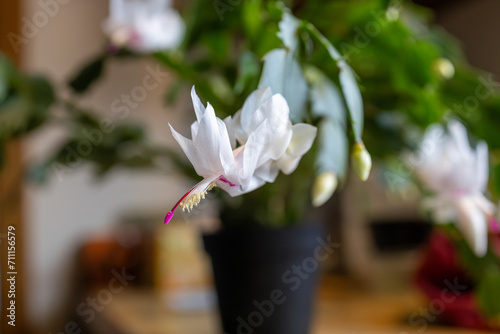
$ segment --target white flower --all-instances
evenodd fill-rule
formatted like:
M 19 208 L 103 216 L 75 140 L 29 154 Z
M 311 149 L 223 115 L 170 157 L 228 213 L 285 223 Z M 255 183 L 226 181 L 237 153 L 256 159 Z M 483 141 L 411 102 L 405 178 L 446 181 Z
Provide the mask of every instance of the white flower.
M 289 110 L 285 100 L 281 94 L 272 95 L 272 90 L 268 87 L 254 91 L 247 99 L 241 110 L 236 113 L 233 120 L 233 124 L 235 129 L 235 136 L 238 142 L 242 145 L 246 143 L 251 134 L 255 132 L 266 117 L 273 123 L 270 127 L 270 134 L 274 139 L 272 140 L 274 147 L 270 147 L 270 152 L 275 151 L 273 156 L 278 158 L 270 159 L 258 169 L 256 171 L 256 175 L 260 176 L 267 182 L 274 182 L 280 170 L 285 174 L 290 174 L 296 169 L 301 158 L 311 147 L 316 136 L 317 128 L 311 125 L 303 123 L 296 124 L 292 126 L 289 116 Z M 284 145 L 287 149 L 279 155 Z M 279 107 L 280 104 L 287 107 Z
M 172 49 L 176 48 L 181 42 L 184 36 L 185 26 L 183 21 L 178 12 L 171 8 L 170 4 L 170 0 L 110 0 L 110 13 L 109 18 L 103 23 L 103 29 L 110 39 L 113 46 L 118 47 L 126 46 L 131 49 L 137 52 L 151 52 Z
M 193 87 L 192 98 L 197 120 L 191 126 L 191 139 L 187 139 L 178 133 L 171 127 L 172 134 L 183 150 L 198 174 L 204 179 L 183 196 L 166 216 L 165 224 L 171 219 L 177 206 L 190 210 L 204 198 L 207 191 L 216 186 L 220 187 L 232 196 L 240 195 L 254 190 L 268 182 L 274 182 L 280 170 L 287 174 L 294 171 L 301 157 L 310 149 L 316 135 L 316 128 L 306 124 L 292 124 L 289 118 L 289 109 L 286 101 L 282 95 L 278 94 L 273 95 L 269 88 L 254 91 L 247 99 L 241 111 L 236 114 L 234 119 L 228 117 L 223 121 L 215 116 L 214 108 L 208 103 L 206 109 L 199 99 Z M 237 139 L 240 146 L 235 143 Z
M 457 121 L 453 121 L 448 124 L 448 134 L 439 126 L 432 126 L 427 130 L 420 148 L 420 153 L 416 161 L 409 161 L 415 165 L 417 175 L 424 184 L 434 195 L 424 201 L 424 206 L 432 211 L 433 217 L 437 223 L 444 223 L 455 222 L 475 253 L 479 256 L 483 256 L 487 252 L 488 222 L 494 213 L 494 205 L 483 195 L 486 189 L 488 177 L 488 148 L 484 142 L 480 142 L 474 150 L 470 147 L 465 127 Z

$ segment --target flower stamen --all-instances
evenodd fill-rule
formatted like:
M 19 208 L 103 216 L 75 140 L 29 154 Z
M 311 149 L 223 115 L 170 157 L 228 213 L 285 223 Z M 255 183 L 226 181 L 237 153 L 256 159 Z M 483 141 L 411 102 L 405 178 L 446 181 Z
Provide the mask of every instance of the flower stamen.
M 182 209 L 183 211 L 187 210 L 189 213 L 193 208 L 193 207 L 199 204 L 202 199 L 205 199 L 206 194 L 216 186 L 215 182 L 213 181 L 204 189 L 200 192 L 194 192 L 190 197 L 189 195 L 185 197 L 186 199 L 180 202 L 179 205 Z
M 166 223 L 167 225 L 172 218 L 174 214 L 175 209 L 180 206 L 184 212 L 186 209 L 190 213 L 193 207 L 199 204 L 202 199 L 205 199 L 207 193 L 215 187 L 216 187 L 216 181 L 220 179 L 222 175 L 217 176 L 206 178 L 201 181 L 188 191 L 174 206 L 167 214 L 164 220 L 165 225 Z

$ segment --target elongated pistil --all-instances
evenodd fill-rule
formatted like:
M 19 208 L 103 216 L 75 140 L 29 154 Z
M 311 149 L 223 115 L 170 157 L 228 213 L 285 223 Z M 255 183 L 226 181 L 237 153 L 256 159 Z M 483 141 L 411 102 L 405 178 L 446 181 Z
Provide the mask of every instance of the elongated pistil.
M 193 207 L 199 204 L 202 199 L 204 199 L 208 191 L 212 190 L 216 186 L 215 182 L 223 176 L 215 176 L 213 177 L 205 178 L 197 184 L 186 193 L 181 198 L 167 214 L 164 219 L 164 223 L 168 224 L 172 218 L 175 210 L 179 205 L 183 211 L 186 210 L 189 212 L 193 209 Z

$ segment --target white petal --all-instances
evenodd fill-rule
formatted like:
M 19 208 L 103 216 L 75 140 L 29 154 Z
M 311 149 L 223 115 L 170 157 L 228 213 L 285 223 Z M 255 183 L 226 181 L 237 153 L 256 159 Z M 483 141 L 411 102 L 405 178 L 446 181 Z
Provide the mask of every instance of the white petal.
M 457 121 L 451 121 L 448 125 L 449 130 L 453 141 L 454 142 L 459 153 L 463 155 L 463 157 L 467 158 L 471 156 L 472 154 L 468 139 L 467 132 L 463 124 Z
M 247 193 L 253 191 L 258 188 L 264 185 L 266 182 L 262 179 L 256 177 L 252 177 L 249 183 L 246 184 L 244 188 L 243 186 L 241 192 L 242 194 Z
M 169 124 L 170 129 L 172 134 L 174 138 L 179 144 L 193 166 L 197 174 L 204 177 L 211 174 L 210 170 L 208 169 L 208 165 L 204 156 L 196 146 L 192 140 L 188 139 L 181 135 Z
M 483 192 L 486 190 L 488 179 L 489 170 L 488 153 L 488 148 L 486 142 L 480 142 L 476 148 L 476 182 L 479 191 Z
M 229 137 L 231 148 L 234 150 L 236 147 L 236 142 L 235 125 L 233 120 L 230 115 L 223 120 L 227 129 L 227 130 Z
M 301 123 L 293 125 L 292 130 L 292 138 L 290 143 L 287 149 L 287 153 L 293 156 L 300 156 L 306 153 L 311 147 L 313 143 L 317 133 L 317 127 L 308 124 Z
M 264 161 L 259 161 L 263 157 L 267 142 L 264 137 L 265 136 L 261 136 L 261 132 L 266 132 L 267 119 L 257 130 L 251 133 L 244 147 L 242 152 L 237 157 L 239 161 L 240 165 L 239 177 L 242 183 L 248 182 L 258 166 L 259 162 L 261 165 Z M 266 128 L 262 131 L 258 131 L 262 128 Z
M 255 130 L 261 123 L 264 119 L 262 115 L 257 115 L 256 112 L 263 102 L 272 97 L 272 92 L 269 87 L 265 87 L 254 91 L 248 97 L 245 101 L 241 111 L 241 125 L 244 131 L 248 134 Z
M 279 169 L 278 166 L 275 161 L 270 160 L 255 170 L 254 176 L 266 182 L 271 183 L 275 181 L 279 173 Z
M 292 138 L 288 147 L 286 151 L 283 155 L 278 161 L 278 165 L 282 172 L 287 175 L 291 173 L 296 169 L 301 158 L 311 147 L 313 143 L 317 133 L 317 128 L 313 126 L 308 124 L 303 124 L 302 123 L 293 125 L 292 130 Z
M 217 186 L 229 194 L 230 196 L 234 197 L 244 194 L 239 186 L 233 187 L 221 181 L 217 181 Z
M 213 107 L 208 103 L 203 117 L 201 119 L 197 136 L 194 143 L 199 150 L 203 155 L 207 163 L 207 168 L 217 174 L 224 174 L 224 167 L 220 159 L 220 135 L 218 122 Z M 228 144 L 230 147 L 229 140 L 228 140 Z
M 282 172 L 286 175 L 288 175 L 292 173 L 297 168 L 300 161 L 301 156 L 297 157 L 293 157 L 288 155 L 284 155 L 283 157 L 278 160 L 277 165 Z
M 242 151 L 236 157 L 237 161 L 240 166 L 239 176 L 242 187 L 246 189 L 247 183 L 250 182 L 257 169 L 269 162 L 270 160 L 274 160 L 273 155 L 277 149 L 275 146 L 280 145 L 278 140 L 274 137 L 273 130 L 269 125 L 269 121 L 266 119 L 249 137 Z M 284 153 L 287 144 L 285 144 L 280 150 Z M 266 172 L 264 168 L 262 172 Z
M 229 174 L 234 167 L 235 159 L 234 161 L 233 151 L 230 138 L 227 130 L 225 122 L 217 118 L 219 139 L 219 157 L 221 162 L 224 169 L 224 175 Z
M 286 99 L 280 94 L 275 94 L 270 98 L 264 101 L 259 108 L 262 112 L 265 118 L 269 120 L 271 126 L 276 126 L 281 127 L 285 125 L 291 124 L 289 117 L 289 108 Z
M 236 112 L 232 119 L 234 130 L 235 137 L 240 145 L 244 145 L 248 139 L 249 134 L 244 130 L 241 124 L 241 110 L 237 112 Z
M 255 131 L 260 131 L 261 141 L 265 141 L 268 146 L 265 157 L 267 159 L 269 158 L 275 160 L 282 156 L 291 141 L 292 135 L 292 125 L 289 116 L 289 111 L 287 103 L 283 96 L 279 94 L 275 94 L 269 99 L 265 101 L 257 112 L 261 111 L 267 120 L 265 127 L 260 127 Z
M 193 86 L 191 92 L 191 96 L 197 120 L 200 122 L 204 114 L 206 108 L 204 106 L 196 93 L 195 88 L 195 86 Z
M 267 120 L 264 122 L 262 127 L 255 131 L 257 139 L 262 142 L 264 146 L 263 152 L 259 159 L 258 163 L 258 167 L 260 166 L 268 160 L 277 160 L 284 155 L 292 137 L 291 124 L 289 124 L 289 127 L 285 129 L 271 126 Z
M 488 224 L 485 216 L 474 204 L 469 198 L 464 198 L 457 204 L 458 216 L 458 227 L 476 255 L 481 257 L 485 255 L 487 251 L 488 235 Z
M 484 215 L 489 216 L 493 216 L 496 210 L 496 208 L 494 204 L 490 201 L 483 195 L 481 194 L 482 195 L 473 196 L 472 198 L 474 202 L 481 211 L 482 211 Z
M 244 186 L 240 186 L 232 187 L 226 183 L 224 183 L 220 181 L 217 182 L 217 185 L 222 189 L 226 191 L 229 195 L 233 197 L 241 195 L 252 191 L 264 185 L 265 181 L 261 179 L 254 177 L 252 177 Z
M 194 121 L 191 125 L 191 137 L 194 141 L 196 139 L 199 128 L 199 123 L 198 121 Z

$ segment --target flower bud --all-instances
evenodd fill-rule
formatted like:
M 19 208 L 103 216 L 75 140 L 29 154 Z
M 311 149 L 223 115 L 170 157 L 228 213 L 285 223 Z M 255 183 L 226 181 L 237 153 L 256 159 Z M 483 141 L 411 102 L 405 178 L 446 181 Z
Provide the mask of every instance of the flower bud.
M 327 202 L 336 190 L 338 183 L 338 179 L 336 173 L 332 171 L 326 171 L 317 176 L 314 182 L 312 190 L 312 203 L 315 208 L 321 206 Z
M 400 12 L 398 8 L 395 7 L 391 7 L 387 9 L 386 13 L 386 17 L 388 21 L 396 21 L 400 16 Z
M 367 150 L 362 142 L 358 142 L 354 144 L 354 146 L 351 155 L 353 169 L 356 174 L 362 181 L 366 181 L 368 179 L 372 165 L 371 157 Z
M 442 78 L 447 80 L 453 78 L 455 71 L 454 67 L 451 61 L 445 58 L 439 58 L 434 62 L 433 67 L 434 71 Z

